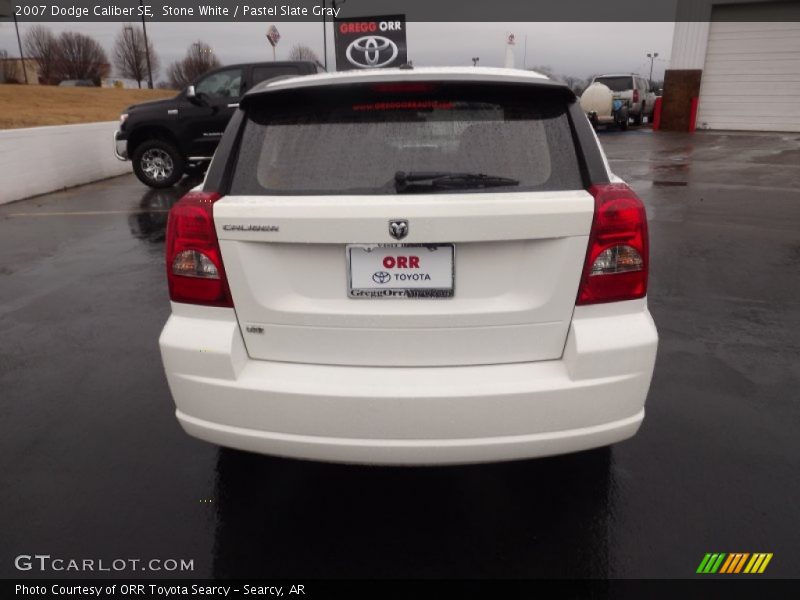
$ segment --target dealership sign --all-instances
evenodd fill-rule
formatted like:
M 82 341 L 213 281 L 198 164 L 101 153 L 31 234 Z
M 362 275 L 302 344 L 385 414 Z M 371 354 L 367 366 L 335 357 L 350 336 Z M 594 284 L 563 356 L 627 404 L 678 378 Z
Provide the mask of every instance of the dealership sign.
M 405 15 L 389 15 L 374 17 L 360 17 L 334 20 L 336 67 L 338 71 L 357 69 L 397 67 L 407 62 L 406 28 Z
M 271 25 L 266 36 L 269 42 L 273 48 L 277 45 L 281 37 L 277 28 L 275 25 Z

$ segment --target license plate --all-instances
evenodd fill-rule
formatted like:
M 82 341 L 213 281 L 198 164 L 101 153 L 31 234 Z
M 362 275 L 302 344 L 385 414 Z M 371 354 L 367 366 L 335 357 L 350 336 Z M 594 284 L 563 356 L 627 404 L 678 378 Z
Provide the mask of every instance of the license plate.
M 353 298 L 448 298 L 454 295 L 454 248 L 453 244 L 435 245 L 375 245 L 353 244 L 346 247 L 348 267 L 348 295 Z

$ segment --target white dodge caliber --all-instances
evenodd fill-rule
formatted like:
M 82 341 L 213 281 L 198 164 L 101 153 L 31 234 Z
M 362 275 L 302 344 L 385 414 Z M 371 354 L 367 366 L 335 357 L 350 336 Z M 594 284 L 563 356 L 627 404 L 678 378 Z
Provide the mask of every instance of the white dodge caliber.
M 657 332 L 647 307 L 648 235 L 644 206 L 628 186 L 612 174 L 588 120 L 568 88 L 533 72 L 482 68 L 400 68 L 286 78 L 257 86 L 245 95 L 220 144 L 203 185 L 178 201 L 170 213 L 165 247 L 172 312 L 159 341 L 179 424 L 191 435 L 224 446 L 273 455 L 329 461 L 383 464 L 441 464 L 508 460 L 573 452 L 606 445 L 634 436 L 642 421 L 656 354 Z

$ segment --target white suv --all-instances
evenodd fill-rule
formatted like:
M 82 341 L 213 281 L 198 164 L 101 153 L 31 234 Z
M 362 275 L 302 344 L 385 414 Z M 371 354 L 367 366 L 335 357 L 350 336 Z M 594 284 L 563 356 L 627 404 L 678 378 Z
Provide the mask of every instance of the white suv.
M 589 122 L 568 88 L 532 72 L 481 68 L 379 69 L 299 77 L 262 84 L 246 94 L 224 135 L 201 190 L 190 192 L 170 210 L 166 247 L 167 273 L 173 310 L 159 341 L 179 423 L 189 434 L 217 444 L 267 454 L 331 461 L 394 464 L 441 464 L 507 460 L 572 452 L 614 443 L 633 436 L 641 424 L 656 354 L 657 332 L 647 307 L 648 238 L 644 204 L 610 170 Z
M 601 83 L 610 89 L 615 99 L 619 99 L 627 104 L 629 116 L 636 125 L 641 125 L 644 117 L 648 117 L 648 122 L 652 121 L 656 97 L 654 86 L 646 78 L 630 74 L 622 74 L 618 75 L 599 75 L 593 79 L 592 83 Z

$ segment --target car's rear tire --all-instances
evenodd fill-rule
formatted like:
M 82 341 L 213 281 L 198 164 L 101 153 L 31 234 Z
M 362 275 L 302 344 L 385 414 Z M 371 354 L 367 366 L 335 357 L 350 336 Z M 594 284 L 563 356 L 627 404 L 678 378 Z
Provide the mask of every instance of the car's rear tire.
M 174 145 L 164 140 L 158 139 L 151 139 L 139 144 L 133 154 L 132 158 L 134 173 L 141 182 L 153 188 L 165 188 L 174 185 L 183 175 L 185 167 L 185 162 L 181 154 Z
M 641 126 L 643 122 L 643 119 L 645 108 L 644 104 L 643 104 L 638 114 L 632 116 L 633 124 L 637 126 Z

